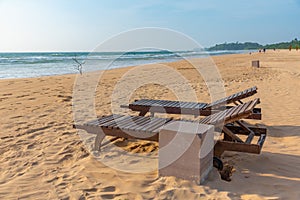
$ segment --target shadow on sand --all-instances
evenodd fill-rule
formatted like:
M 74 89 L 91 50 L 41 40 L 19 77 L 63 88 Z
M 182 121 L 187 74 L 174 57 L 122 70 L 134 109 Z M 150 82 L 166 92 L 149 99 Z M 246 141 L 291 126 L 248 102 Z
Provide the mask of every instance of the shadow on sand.
M 254 195 L 276 199 L 300 199 L 300 155 L 293 155 L 289 153 L 283 153 L 285 149 L 276 148 L 276 146 L 271 147 L 276 149 L 276 153 L 268 152 L 267 144 L 260 155 L 241 153 L 229 153 L 225 159 L 230 161 L 230 164 L 233 164 L 236 170 L 233 174 L 231 182 L 220 181 L 216 183 L 208 180 L 205 185 L 209 186 L 212 189 L 216 189 L 219 191 L 229 192 L 229 197 L 233 199 L 241 199 L 243 194 Z M 299 142 L 300 140 L 300 126 L 272 126 L 268 128 L 269 140 L 278 140 L 278 137 L 286 138 L 287 137 L 299 136 Z M 284 145 L 288 147 L 288 144 Z

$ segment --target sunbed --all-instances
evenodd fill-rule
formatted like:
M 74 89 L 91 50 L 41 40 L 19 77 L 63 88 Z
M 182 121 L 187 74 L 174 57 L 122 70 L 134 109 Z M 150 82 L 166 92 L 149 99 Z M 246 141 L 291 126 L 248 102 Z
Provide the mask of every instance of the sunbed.
M 136 100 L 128 105 L 121 105 L 122 108 L 128 108 L 134 111 L 138 111 L 140 116 L 145 116 L 149 112 L 151 112 L 151 116 L 155 116 L 152 114 L 156 113 L 179 114 L 192 115 L 199 116 L 208 116 L 223 109 L 227 109 L 233 107 L 227 105 L 233 103 L 236 105 L 243 104 L 242 99 L 249 97 L 257 93 L 257 88 L 256 86 L 245 90 L 231 95 L 208 104 L 209 103 L 189 102 L 174 101 L 162 100 L 144 99 Z M 261 120 L 261 108 L 255 108 L 252 113 L 248 118 L 252 119 L 256 119 Z
M 259 102 L 259 98 L 233 107 L 232 107 L 206 117 L 199 121 L 197 123 L 214 125 L 216 130 L 218 129 L 224 133 L 224 138 L 216 142 L 214 152 L 215 156 L 220 157 L 224 151 L 235 151 L 253 153 L 259 154 L 261 150 L 265 140 L 267 132 L 265 128 L 251 127 L 246 126 L 241 120 L 253 115 L 253 111 L 255 107 Z M 162 118 L 143 116 L 119 115 L 110 115 L 108 116 L 103 116 L 95 120 L 80 125 L 76 125 L 77 128 L 85 130 L 90 133 L 97 134 L 95 141 L 95 150 L 100 150 L 102 142 L 105 136 L 112 136 L 126 138 L 142 139 L 145 140 L 158 141 L 158 135 L 161 129 L 167 124 L 175 120 L 171 118 Z M 237 134 L 247 135 L 247 139 L 244 141 L 239 138 Z M 250 144 L 255 136 L 259 137 L 257 144 Z

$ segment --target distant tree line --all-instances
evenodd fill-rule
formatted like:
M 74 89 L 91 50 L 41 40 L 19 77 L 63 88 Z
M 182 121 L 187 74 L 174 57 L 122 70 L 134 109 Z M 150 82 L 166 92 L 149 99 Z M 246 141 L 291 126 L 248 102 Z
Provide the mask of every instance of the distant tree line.
M 290 47 L 295 48 L 300 47 L 300 41 L 296 38 L 290 42 L 284 42 L 273 44 L 262 45 L 258 43 L 251 42 L 239 43 L 240 42 L 233 43 L 229 43 L 217 44 L 214 46 L 207 49 L 207 50 L 211 51 L 222 50 L 245 50 L 264 49 L 262 48 L 269 49 L 289 49 Z

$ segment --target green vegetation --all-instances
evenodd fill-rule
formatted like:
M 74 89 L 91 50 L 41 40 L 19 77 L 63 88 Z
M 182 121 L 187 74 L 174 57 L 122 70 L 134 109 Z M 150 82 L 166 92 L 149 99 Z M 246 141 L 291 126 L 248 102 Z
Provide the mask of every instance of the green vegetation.
M 284 42 L 273 44 L 268 44 L 264 46 L 264 48 L 269 49 L 289 49 L 289 48 L 291 45 L 294 50 L 297 46 L 299 49 L 300 45 L 300 40 L 299 42 L 297 38 L 296 38 L 290 42 Z
M 235 43 L 228 43 L 218 44 L 212 47 L 208 48 L 209 51 L 224 50 L 247 50 L 263 48 L 261 47 L 263 46 L 257 43 L 248 42 L 242 43 L 237 42 Z
M 273 44 L 262 45 L 258 43 L 249 42 L 241 43 L 238 42 L 234 43 L 229 43 L 217 44 L 214 46 L 207 49 L 207 50 L 211 51 L 222 50 L 244 50 L 263 49 L 263 48 L 270 49 L 289 49 L 289 48 L 291 45 L 294 50 L 296 47 L 300 47 L 300 41 L 296 38 L 290 42 L 284 42 Z

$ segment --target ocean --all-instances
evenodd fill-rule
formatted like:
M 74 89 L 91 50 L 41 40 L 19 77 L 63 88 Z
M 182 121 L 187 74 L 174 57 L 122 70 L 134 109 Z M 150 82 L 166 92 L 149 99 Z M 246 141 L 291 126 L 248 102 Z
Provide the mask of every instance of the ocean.
M 97 70 L 103 70 L 143 64 L 158 63 L 177 61 L 185 58 L 206 57 L 210 55 L 235 54 L 250 52 L 248 51 L 213 51 L 209 52 L 197 51 L 179 51 L 175 52 L 163 51 L 140 51 L 136 52 L 96 52 L 91 53 L 87 52 L 46 52 L 24 53 L 0 53 L 0 79 L 20 78 L 24 78 L 46 76 L 79 73 L 79 65 L 82 64 L 82 72 Z

